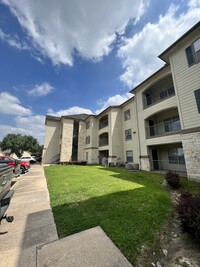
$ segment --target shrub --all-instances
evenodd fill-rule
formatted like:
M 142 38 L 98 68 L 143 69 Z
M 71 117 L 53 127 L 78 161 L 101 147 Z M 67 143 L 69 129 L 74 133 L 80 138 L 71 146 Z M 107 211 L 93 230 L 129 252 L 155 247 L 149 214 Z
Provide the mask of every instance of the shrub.
M 170 171 L 166 173 L 165 178 L 169 186 L 175 189 L 179 188 L 180 186 L 180 179 L 179 174 L 174 173 Z
M 193 196 L 190 192 L 185 192 L 181 194 L 179 202 L 176 208 L 178 213 L 179 218 L 181 222 L 181 226 L 184 232 L 187 232 L 193 236 L 196 240 L 200 241 L 200 193 L 197 194 Z

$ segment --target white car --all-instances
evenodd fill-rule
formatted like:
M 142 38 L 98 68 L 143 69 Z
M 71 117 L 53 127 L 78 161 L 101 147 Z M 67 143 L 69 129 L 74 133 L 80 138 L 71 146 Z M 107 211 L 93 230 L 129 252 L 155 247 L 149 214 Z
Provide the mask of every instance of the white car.
M 31 163 L 35 163 L 36 161 L 36 159 L 34 157 L 30 156 L 22 156 L 20 159 L 24 161 L 29 161 Z

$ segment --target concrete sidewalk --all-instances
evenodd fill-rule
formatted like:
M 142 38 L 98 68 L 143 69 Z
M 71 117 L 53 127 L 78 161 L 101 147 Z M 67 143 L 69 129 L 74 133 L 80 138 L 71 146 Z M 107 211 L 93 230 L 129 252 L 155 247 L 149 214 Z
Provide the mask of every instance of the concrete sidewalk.
M 14 215 L 14 223 L 8 224 L 4 219 L 0 228 L 0 254 L 1 256 L 0 267 L 66 267 L 130 267 L 132 266 L 100 227 L 96 227 L 67 237 L 59 240 L 58 239 L 56 228 L 50 206 L 49 197 L 45 176 L 41 165 L 33 165 L 28 173 L 13 180 L 17 182 L 12 186 L 15 191 L 11 204 L 7 212 L 8 215 Z
M 40 248 L 38 248 L 37 263 L 37 267 L 102 267 L 132 267 L 132 266 L 123 255 L 110 239 L 100 227 L 96 227 L 67 237 L 43 246 Z
M 17 178 L 13 179 L 16 182 L 13 187 L 15 192 L 8 210 L 6 214 L 14 216 L 14 221 L 10 224 L 3 220 L 0 226 L 0 252 L 1 258 L 0 267 L 36 267 L 36 246 L 57 240 L 58 239 L 57 232 L 50 206 L 49 197 L 45 176 L 41 165 L 33 165 L 29 172 Z

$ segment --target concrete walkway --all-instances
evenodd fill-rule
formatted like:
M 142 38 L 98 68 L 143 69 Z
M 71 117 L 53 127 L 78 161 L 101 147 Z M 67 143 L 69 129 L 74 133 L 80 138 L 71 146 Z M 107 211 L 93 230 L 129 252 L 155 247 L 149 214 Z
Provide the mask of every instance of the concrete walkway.
M 4 220 L 0 226 L 0 253 L 1 257 L 0 262 L 0 267 L 66 267 L 130 267 L 132 266 L 100 227 L 96 227 L 67 237 L 59 240 L 58 239 L 57 233 L 49 201 L 49 196 L 45 176 L 41 165 L 33 165 L 29 172 L 13 180 L 17 182 L 13 186 L 15 193 L 12 199 L 11 204 L 7 212 L 8 215 L 13 215 L 15 219 L 10 225 Z
M 3 220 L 0 226 L 0 253 L 1 257 L 0 262 L 0 267 L 36 267 L 36 246 L 57 240 L 58 239 L 57 232 L 50 206 L 46 180 L 41 165 L 33 165 L 28 173 L 12 180 L 16 181 L 13 187 L 15 192 L 8 210 L 6 214 L 14 216 L 14 221 L 10 224 Z

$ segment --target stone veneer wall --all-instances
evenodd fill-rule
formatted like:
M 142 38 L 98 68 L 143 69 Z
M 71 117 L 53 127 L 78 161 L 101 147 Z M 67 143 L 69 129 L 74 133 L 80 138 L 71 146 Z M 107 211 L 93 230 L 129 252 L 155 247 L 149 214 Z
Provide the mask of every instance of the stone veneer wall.
M 64 119 L 63 122 L 62 139 L 61 143 L 61 147 L 60 162 L 69 162 L 71 160 L 72 152 L 73 133 L 73 125 L 74 121 L 69 119 Z
M 99 164 L 98 155 L 98 148 L 89 148 L 91 149 L 86 149 L 85 151 L 85 155 L 87 151 L 88 153 L 88 159 L 87 163 L 90 164 Z
M 187 172 L 188 180 L 191 180 L 200 182 L 200 138 L 200 132 L 196 132 L 194 133 L 182 134 L 182 142 L 184 153 L 186 166 Z
M 83 121 L 79 121 L 79 130 L 78 145 L 78 161 L 84 161 L 85 159 L 85 137 L 86 139 L 85 135 L 86 129 L 85 122 Z
M 150 171 L 150 161 L 148 157 L 142 157 L 140 158 L 140 162 L 141 164 L 140 169 L 146 171 Z

